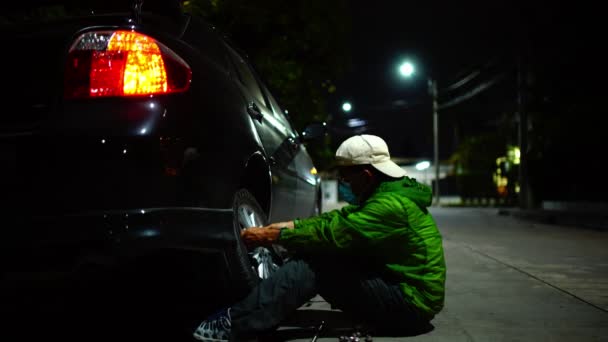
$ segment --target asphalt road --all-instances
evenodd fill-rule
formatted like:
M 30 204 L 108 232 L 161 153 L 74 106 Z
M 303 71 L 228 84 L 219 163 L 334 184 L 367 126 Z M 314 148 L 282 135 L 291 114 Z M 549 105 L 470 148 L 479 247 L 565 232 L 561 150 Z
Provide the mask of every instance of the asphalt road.
M 448 208 L 432 207 L 431 211 L 435 217 L 443 236 L 447 267 L 446 296 L 445 309 L 433 320 L 434 330 L 426 334 L 410 337 L 373 337 L 375 341 L 608 341 L 608 233 L 571 226 L 546 225 L 499 214 L 497 209 L 479 208 Z M 298 313 L 310 320 L 309 326 L 325 315 L 326 324 L 337 329 L 348 329 L 348 322 L 340 322 L 340 312 L 333 310 L 319 296 Z M 285 326 L 283 336 L 284 341 L 310 341 L 312 333 L 291 338 L 289 332 L 294 326 Z M 329 329 L 317 341 L 335 341 L 340 332 Z M 305 310 L 312 310 L 313 314 L 306 315 Z

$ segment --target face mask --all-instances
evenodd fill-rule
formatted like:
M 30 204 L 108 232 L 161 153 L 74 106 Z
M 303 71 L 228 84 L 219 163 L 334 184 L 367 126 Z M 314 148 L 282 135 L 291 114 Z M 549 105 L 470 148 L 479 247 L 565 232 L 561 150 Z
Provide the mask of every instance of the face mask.
M 348 203 L 357 205 L 359 201 L 358 200 L 357 196 L 353 193 L 351 187 L 348 183 L 340 181 L 338 185 L 338 192 L 339 198 Z

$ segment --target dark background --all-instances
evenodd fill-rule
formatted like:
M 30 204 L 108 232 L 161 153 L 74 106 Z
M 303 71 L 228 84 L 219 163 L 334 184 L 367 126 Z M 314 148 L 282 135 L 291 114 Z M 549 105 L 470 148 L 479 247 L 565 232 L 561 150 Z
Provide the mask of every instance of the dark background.
M 528 111 L 563 111 L 572 106 L 589 106 L 594 108 L 578 114 L 578 120 L 585 120 L 583 127 L 574 127 L 569 135 L 575 144 L 591 132 L 605 110 L 601 104 L 601 90 L 598 86 L 605 61 L 602 46 L 605 39 L 602 12 L 597 4 L 579 2 L 533 2 L 494 1 L 478 2 L 400 1 L 382 1 L 377 3 L 352 2 L 352 70 L 336 84 L 338 90 L 329 103 L 331 113 L 338 118 L 344 115 L 339 109 L 343 100 L 351 101 L 354 110 L 349 115 L 369 119 L 368 132 L 384 135 L 390 141 L 396 155 L 408 157 L 430 157 L 432 153 L 432 128 L 430 99 L 427 94 L 426 78 L 430 76 L 437 80 L 440 91 L 440 104 L 462 95 L 471 89 L 501 75 L 500 81 L 472 98 L 440 112 L 440 156 L 447 159 L 464 136 L 496 129 L 497 121 L 504 113 L 516 111 L 518 91 L 517 84 L 517 62 L 521 57 L 526 71 Z M 405 57 L 416 63 L 417 73 L 414 78 L 406 80 L 397 75 L 397 66 Z M 480 75 L 456 91 L 442 93 L 442 90 L 475 70 L 481 70 Z M 555 113 L 556 117 L 568 116 L 561 113 Z
M 188 11 L 206 18 L 229 36 L 252 60 L 299 130 L 311 121 L 326 121 L 332 129 L 325 139 L 308 145 L 318 170 L 331 172 L 335 147 L 350 135 L 364 133 L 379 135 L 387 141 L 394 157 L 412 162 L 433 159 L 433 134 L 431 102 L 427 87 L 427 78 L 436 79 L 439 90 L 439 156 L 442 164 L 455 166 L 455 177 L 471 179 L 467 186 L 459 185 L 459 189 L 472 188 L 482 196 L 492 196 L 496 190 L 492 180 L 497 158 L 504 156 L 508 148 L 519 145 L 522 134 L 528 138 L 527 150 L 521 151 L 528 163 L 527 177 L 537 205 L 543 200 L 603 201 L 608 188 L 602 176 L 605 128 L 605 15 L 600 3 L 587 1 L 565 2 L 531 1 L 461 1 L 457 2 L 389 0 L 366 2 L 342 0 L 327 1 L 239 0 L 190 0 L 182 3 Z M 416 64 L 416 73 L 410 80 L 398 76 L 397 67 L 406 58 Z M 62 16 L 61 7 L 29 14 L 44 20 Z M 517 167 L 510 167 L 510 185 L 520 180 Z M 341 111 L 344 100 L 354 104 L 351 113 Z M 21 20 L 23 16 L 8 16 L 4 12 L 1 21 Z M 144 6 L 152 7 L 157 0 L 146 0 Z M 130 0 L 113 0 L 125 5 Z M 527 121 L 519 123 L 523 113 Z

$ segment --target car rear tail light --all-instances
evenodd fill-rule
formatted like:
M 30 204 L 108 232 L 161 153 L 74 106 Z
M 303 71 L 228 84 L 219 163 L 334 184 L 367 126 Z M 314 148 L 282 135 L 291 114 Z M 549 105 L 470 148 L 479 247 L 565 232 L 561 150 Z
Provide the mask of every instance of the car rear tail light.
M 119 31 L 97 31 L 85 33 L 78 37 L 69 51 L 65 74 L 64 96 L 69 99 L 99 97 L 124 96 L 139 96 L 180 92 L 186 91 L 190 85 L 192 73 L 188 64 L 170 49 L 152 38 L 138 32 L 117 30 Z

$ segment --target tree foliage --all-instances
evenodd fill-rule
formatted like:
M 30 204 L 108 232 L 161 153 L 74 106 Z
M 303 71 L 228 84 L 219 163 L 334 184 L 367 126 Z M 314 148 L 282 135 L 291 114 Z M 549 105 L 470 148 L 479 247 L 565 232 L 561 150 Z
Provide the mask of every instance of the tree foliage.
M 231 38 L 252 59 L 260 74 L 277 97 L 283 108 L 287 109 L 296 129 L 300 131 L 309 123 L 315 121 L 326 121 L 328 117 L 327 104 L 327 97 L 336 90 L 334 80 L 341 76 L 350 67 L 350 35 L 351 25 L 347 0 L 322 1 L 318 0 L 301 1 L 262 0 L 253 2 L 244 0 L 189 0 L 184 3 L 184 8 L 193 14 L 204 17 Z M 333 156 L 329 151 L 328 140 L 311 145 L 309 149 L 318 167 L 323 168 Z
M 504 136 L 496 133 L 488 133 L 469 137 L 461 143 L 451 157 L 450 161 L 454 166 L 456 179 L 459 190 L 462 197 L 493 197 L 497 196 L 496 187 L 493 182 L 492 176 L 496 169 L 496 159 L 502 156 L 506 153 L 506 148 L 507 144 Z

